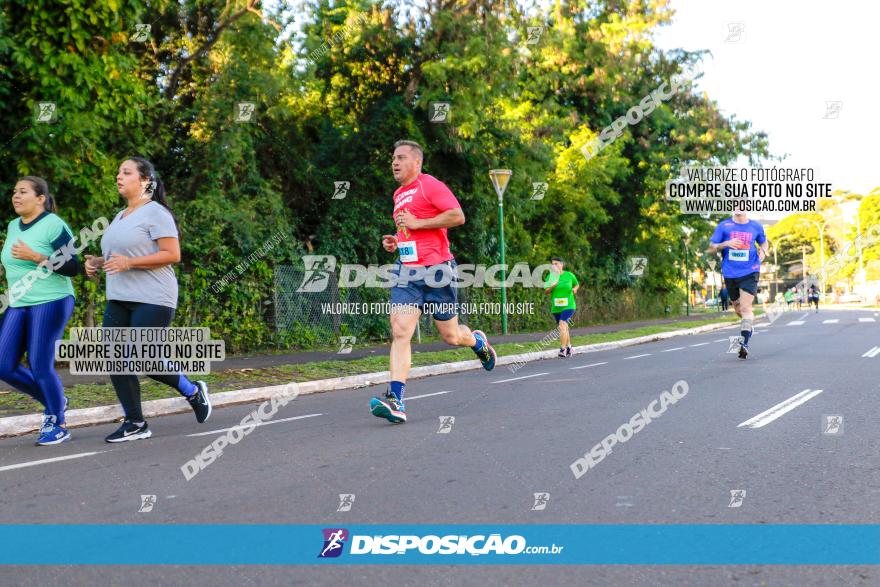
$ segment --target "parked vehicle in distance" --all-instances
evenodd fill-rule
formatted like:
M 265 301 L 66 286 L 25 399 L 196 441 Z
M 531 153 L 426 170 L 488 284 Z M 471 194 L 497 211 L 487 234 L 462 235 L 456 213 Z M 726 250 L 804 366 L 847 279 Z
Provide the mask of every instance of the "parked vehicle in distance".
M 841 295 L 837 297 L 836 303 L 856 303 L 861 304 L 865 302 L 865 299 L 862 295 L 852 292 Z

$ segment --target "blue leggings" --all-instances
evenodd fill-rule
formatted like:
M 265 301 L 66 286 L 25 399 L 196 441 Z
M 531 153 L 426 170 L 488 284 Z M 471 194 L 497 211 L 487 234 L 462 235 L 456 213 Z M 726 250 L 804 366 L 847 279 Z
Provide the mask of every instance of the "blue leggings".
M 0 319 L 0 379 L 17 389 L 29 395 L 44 406 L 48 414 L 56 416 L 58 424 L 64 423 L 64 395 L 62 383 L 54 368 L 55 342 L 61 339 L 74 307 L 74 296 L 68 296 L 55 301 L 23 307 L 9 307 Z M 21 365 L 21 360 L 26 350 L 30 369 Z

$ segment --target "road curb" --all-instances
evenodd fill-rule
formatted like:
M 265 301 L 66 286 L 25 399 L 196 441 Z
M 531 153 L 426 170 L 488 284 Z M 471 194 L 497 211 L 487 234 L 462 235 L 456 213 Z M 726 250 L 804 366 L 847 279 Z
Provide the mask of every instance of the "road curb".
M 697 334 L 735 326 L 736 323 L 724 322 L 648 335 L 624 340 L 573 347 L 573 355 L 621 348 L 681 336 Z M 335 378 L 297 383 L 297 392 L 301 395 L 368 386 L 388 382 L 390 378 L 389 371 L 385 371 Z M 212 404 L 217 407 L 264 401 L 276 396 L 284 395 L 290 384 L 229 391 L 211 394 Z M 66 415 L 67 425 L 72 428 L 106 423 L 120 420 L 124 414 L 119 405 L 69 410 Z M 42 420 L 41 413 L 0 418 L 0 437 L 18 436 L 38 430 Z M 411 368 L 409 379 L 480 369 L 481 365 L 477 359 Z M 143 412 L 146 418 L 187 412 L 192 409 L 183 397 L 176 397 L 143 402 Z M 496 366 L 511 365 L 510 371 L 514 373 L 526 363 L 556 357 L 558 351 L 554 349 L 499 357 Z M 529 343 L 536 346 L 541 343 Z

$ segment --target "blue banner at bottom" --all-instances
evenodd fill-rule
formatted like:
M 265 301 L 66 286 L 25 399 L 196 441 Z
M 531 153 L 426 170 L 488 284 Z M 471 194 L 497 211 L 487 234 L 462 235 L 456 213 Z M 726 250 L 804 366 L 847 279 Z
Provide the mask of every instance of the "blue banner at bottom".
M 707 565 L 880 565 L 880 525 L 390 525 L 109 525 L 27 525 L 0 525 L 0 564 L 177 565 L 428 564 Z

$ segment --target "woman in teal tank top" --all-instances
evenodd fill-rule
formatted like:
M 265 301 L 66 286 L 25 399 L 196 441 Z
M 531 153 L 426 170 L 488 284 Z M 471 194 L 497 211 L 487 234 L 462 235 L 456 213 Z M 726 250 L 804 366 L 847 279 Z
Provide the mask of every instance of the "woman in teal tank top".
M 17 182 L 12 195 L 12 205 L 18 217 L 9 223 L 0 256 L 8 287 L 0 302 L 0 380 L 27 394 L 44 406 L 44 417 L 37 445 L 59 444 L 71 438 L 65 424 L 65 411 L 67 404 L 61 381 L 54 368 L 54 343 L 61 339 L 74 307 L 74 292 L 70 278 L 80 272 L 80 262 L 74 254 L 62 264 L 48 262 L 52 253 L 69 244 L 73 237 L 68 225 L 55 214 L 55 204 L 45 179 L 28 175 Z M 29 369 L 20 363 L 26 351 L 28 357 Z

